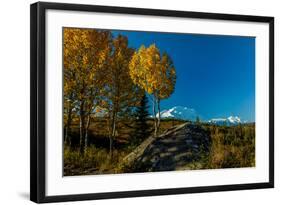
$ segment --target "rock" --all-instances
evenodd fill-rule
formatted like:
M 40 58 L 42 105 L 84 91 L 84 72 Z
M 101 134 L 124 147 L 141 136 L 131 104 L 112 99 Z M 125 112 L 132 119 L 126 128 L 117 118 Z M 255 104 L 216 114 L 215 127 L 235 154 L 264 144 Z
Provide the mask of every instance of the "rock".
M 184 124 L 174 127 L 158 137 L 151 136 L 146 140 L 138 147 L 131 153 L 124 158 L 123 162 L 128 169 L 126 170 L 129 172 L 137 172 L 158 171 L 181 170 L 185 168 L 188 169 L 192 169 L 203 165 L 196 164 L 192 161 L 200 159 L 202 153 L 201 146 L 207 151 L 210 143 L 210 137 L 206 131 L 199 126 L 186 123 Z

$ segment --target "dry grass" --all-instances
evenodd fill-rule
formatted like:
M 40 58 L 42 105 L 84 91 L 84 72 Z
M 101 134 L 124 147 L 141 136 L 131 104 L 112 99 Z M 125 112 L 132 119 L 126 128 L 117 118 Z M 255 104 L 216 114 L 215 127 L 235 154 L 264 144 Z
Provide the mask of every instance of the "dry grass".
M 78 149 L 73 151 L 69 146 L 65 146 L 64 151 L 64 176 L 80 175 L 101 174 L 111 174 L 120 172 L 118 168 L 118 165 L 123 158 L 127 154 L 123 151 L 113 150 L 113 156 L 110 160 L 107 149 L 102 148 L 97 148 L 93 146 L 88 147 L 83 156 L 80 154 Z
M 89 133 L 90 145 L 82 156 L 79 152 L 79 144 L 75 143 L 71 149 L 68 145 L 64 147 L 64 176 L 79 175 L 103 174 L 124 173 L 124 167 L 120 167 L 122 163 L 123 158 L 136 148 L 139 144 L 131 144 L 131 133 L 133 133 L 133 127 L 127 126 L 123 124 L 119 123 L 119 131 L 115 141 L 115 145 L 112 159 L 109 158 L 107 128 L 106 120 L 95 119 L 91 125 Z M 200 159 L 194 162 L 194 166 L 188 165 L 189 169 L 209 169 L 226 168 L 249 167 L 255 166 L 255 125 L 251 124 L 228 127 L 203 124 L 202 127 L 208 131 L 211 141 L 208 151 L 202 151 Z M 161 123 L 160 132 L 164 132 L 174 126 L 184 123 L 183 121 L 169 120 L 163 120 Z M 74 138 L 79 139 L 78 126 L 74 124 L 72 128 Z M 153 132 L 153 120 L 149 120 L 148 123 Z
M 123 168 L 124 167 L 120 167 L 122 163 L 120 163 L 127 154 L 128 154 L 139 145 L 130 143 L 131 135 L 134 131 L 133 126 L 131 127 L 121 123 L 119 125 L 119 131 L 115 140 L 115 148 L 113 151 L 113 156 L 111 160 L 109 157 L 109 144 L 108 139 L 107 120 L 95 118 L 92 123 L 89 130 L 89 140 L 91 144 L 82 156 L 79 152 L 79 134 L 78 121 L 74 123 L 71 129 L 73 133 L 72 134 L 74 139 L 76 139 L 75 143 L 71 149 L 69 146 L 64 146 L 64 176 L 80 175 L 101 174 L 110 174 L 122 172 Z M 161 123 L 160 132 L 164 131 L 176 125 L 183 123 L 182 121 L 170 120 L 166 120 Z M 147 120 L 151 130 L 153 129 L 153 120 Z
M 255 167 L 255 125 L 251 125 L 235 126 L 231 127 L 219 126 L 209 126 L 208 129 L 210 130 L 212 145 L 211 143 L 210 151 L 207 162 L 207 168 L 215 169 L 216 168 L 226 168 L 249 167 Z

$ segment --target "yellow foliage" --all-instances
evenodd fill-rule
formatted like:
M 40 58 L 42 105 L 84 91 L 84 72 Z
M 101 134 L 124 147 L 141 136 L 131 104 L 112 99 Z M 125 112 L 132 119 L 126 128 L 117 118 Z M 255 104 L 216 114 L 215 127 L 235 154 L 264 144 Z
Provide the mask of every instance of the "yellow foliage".
M 170 58 L 167 54 L 161 54 L 159 50 L 154 43 L 147 48 L 142 45 L 138 51 L 134 52 L 133 56 L 129 65 L 130 73 L 131 79 L 132 77 L 133 82 L 145 90 L 148 94 L 152 94 L 158 99 L 164 99 L 169 97 L 174 90 L 176 79 L 176 73 Z
M 64 54 L 63 58 L 64 68 L 64 96 L 73 103 L 75 102 L 79 105 L 85 105 L 82 109 L 89 113 L 92 108 L 94 102 L 97 104 L 101 88 L 104 86 L 104 75 L 103 70 L 105 70 L 107 66 L 107 59 L 109 58 L 110 52 L 109 45 L 111 41 L 111 35 L 109 31 L 102 31 L 91 29 L 64 28 L 63 32 Z

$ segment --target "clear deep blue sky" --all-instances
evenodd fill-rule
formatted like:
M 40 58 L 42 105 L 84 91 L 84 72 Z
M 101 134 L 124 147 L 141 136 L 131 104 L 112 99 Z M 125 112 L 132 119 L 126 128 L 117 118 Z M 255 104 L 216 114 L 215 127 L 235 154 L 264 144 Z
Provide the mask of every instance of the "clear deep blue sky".
M 242 120 L 255 121 L 255 37 L 249 37 L 230 36 L 214 35 L 186 34 L 130 31 L 113 31 L 113 36 L 120 34 L 127 36 L 129 41 L 129 46 L 138 49 L 142 44 L 148 46 L 155 43 L 161 52 L 166 51 L 172 58 L 176 69 L 177 77 L 175 91 L 168 99 L 161 101 L 161 110 L 172 108 L 174 106 L 184 106 L 194 108 L 204 120 L 221 117 L 227 117 L 231 115 L 238 115 Z

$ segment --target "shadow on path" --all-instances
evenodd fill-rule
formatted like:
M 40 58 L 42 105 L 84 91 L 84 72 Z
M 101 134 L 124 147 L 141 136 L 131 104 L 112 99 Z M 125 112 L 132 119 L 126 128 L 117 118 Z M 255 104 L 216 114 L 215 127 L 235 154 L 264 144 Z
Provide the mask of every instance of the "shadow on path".
M 208 133 L 201 126 L 189 124 L 185 124 L 177 129 L 176 129 L 158 137 L 151 141 L 142 152 L 139 156 L 134 159 L 130 167 L 130 172 L 164 171 L 195 169 L 203 168 L 202 164 L 198 163 L 202 157 L 202 154 L 206 154 L 209 150 L 210 142 L 210 137 Z

